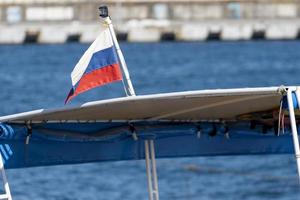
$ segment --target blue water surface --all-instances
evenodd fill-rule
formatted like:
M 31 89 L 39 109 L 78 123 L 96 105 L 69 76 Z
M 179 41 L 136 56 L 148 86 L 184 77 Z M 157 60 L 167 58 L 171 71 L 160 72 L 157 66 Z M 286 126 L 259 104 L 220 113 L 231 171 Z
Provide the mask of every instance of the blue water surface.
M 243 42 L 168 43 L 125 43 L 121 44 L 137 94 L 144 94 L 203 89 L 295 85 L 300 85 L 300 41 L 255 42 Z M 242 199 L 246 200 L 265 199 L 276 199 L 293 200 L 300 199 L 300 187 L 298 183 L 296 165 L 293 155 L 235 156 L 169 159 L 161 159 L 157 161 L 160 192 L 161 200 L 172 199 L 188 200 L 227 199 Z M 78 60 L 88 45 L 76 44 L 64 45 L 24 45 L 0 46 L 0 116 L 34 109 L 60 107 L 64 106 L 64 100 L 71 87 L 70 73 Z M 8 170 L 8 177 L 14 199 L 19 200 L 43 199 L 75 200 L 79 199 L 100 200 L 118 200 L 122 199 L 135 200 L 148 199 L 145 168 L 144 161 L 113 162 Z M 125 96 L 121 82 L 119 82 L 90 91 L 75 98 L 68 106 L 74 106 L 88 101 Z

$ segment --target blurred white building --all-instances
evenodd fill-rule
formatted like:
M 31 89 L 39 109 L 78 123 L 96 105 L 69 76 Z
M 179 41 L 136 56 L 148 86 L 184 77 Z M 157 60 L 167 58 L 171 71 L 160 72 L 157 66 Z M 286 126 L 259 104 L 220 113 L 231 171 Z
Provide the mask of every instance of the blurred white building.
M 91 0 L 0 0 L 0 43 L 9 43 L 20 42 L 31 38 L 41 42 L 51 43 L 53 42 L 60 43 L 65 41 L 78 40 L 84 42 L 90 42 L 99 31 L 99 25 L 98 8 L 101 3 L 109 6 L 110 12 L 117 29 L 118 34 L 121 39 L 127 39 L 131 41 L 156 41 L 162 39 L 170 40 L 174 39 L 181 40 L 204 40 L 208 39 L 241 40 L 255 38 L 280 39 L 294 39 L 299 37 L 299 33 L 300 5 L 298 0 L 189 0 L 188 2 L 185 0 L 109 0 L 105 1 Z

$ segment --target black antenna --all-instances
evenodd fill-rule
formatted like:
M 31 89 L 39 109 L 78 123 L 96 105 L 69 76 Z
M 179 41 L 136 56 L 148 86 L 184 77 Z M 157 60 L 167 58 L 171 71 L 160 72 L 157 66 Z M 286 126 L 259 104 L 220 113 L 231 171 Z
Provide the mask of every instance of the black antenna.
M 107 18 L 109 16 L 108 13 L 108 7 L 106 6 L 101 6 L 99 7 L 100 15 L 99 16 L 103 18 Z

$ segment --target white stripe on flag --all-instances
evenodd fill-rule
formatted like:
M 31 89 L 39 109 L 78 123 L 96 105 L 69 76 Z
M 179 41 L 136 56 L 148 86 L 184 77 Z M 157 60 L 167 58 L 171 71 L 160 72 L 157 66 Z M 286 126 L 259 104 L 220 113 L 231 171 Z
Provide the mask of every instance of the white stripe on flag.
M 79 81 L 83 75 L 86 70 L 91 59 L 93 54 L 104 49 L 111 48 L 109 47 L 113 46 L 113 42 L 108 28 L 105 28 L 105 30 L 103 30 L 92 44 L 86 51 L 79 61 L 76 65 L 71 74 L 72 85 L 75 86 Z

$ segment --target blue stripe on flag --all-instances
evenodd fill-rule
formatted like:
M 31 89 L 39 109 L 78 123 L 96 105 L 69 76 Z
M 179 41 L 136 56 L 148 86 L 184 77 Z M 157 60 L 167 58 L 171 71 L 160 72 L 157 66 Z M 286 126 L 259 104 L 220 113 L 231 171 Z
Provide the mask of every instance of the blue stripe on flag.
M 112 47 L 104 49 L 100 51 L 94 53 L 92 57 L 84 74 L 86 74 L 100 68 L 114 64 L 118 63 L 118 59 L 113 45 Z

